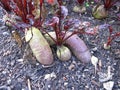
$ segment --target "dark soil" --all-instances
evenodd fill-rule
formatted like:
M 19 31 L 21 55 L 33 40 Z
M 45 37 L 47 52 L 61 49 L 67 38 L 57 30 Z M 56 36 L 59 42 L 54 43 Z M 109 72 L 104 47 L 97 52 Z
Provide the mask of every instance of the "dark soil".
M 71 1 L 66 3 L 66 7 L 67 6 L 69 11 L 69 15 L 71 18 L 75 18 L 79 19 L 83 22 L 86 21 L 90 22 L 92 28 L 93 27 L 98 25 L 100 27 L 97 34 L 95 35 L 80 35 L 80 39 L 81 37 L 83 39 L 90 50 L 91 54 L 92 55 L 96 56 L 102 63 L 101 69 L 98 69 L 96 75 L 92 63 L 86 64 L 81 63 L 75 56 L 72 56 L 72 57 L 69 61 L 65 62 L 60 61 L 54 54 L 54 64 L 52 67 L 44 68 L 41 64 L 37 62 L 30 52 L 32 52 L 28 49 L 25 49 L 27 45 L 23 45 L 21 49 L 13 38 L 10 32 L 11 29 L 4 25 L 2 21 L 1 21 L 0 22 L 0 90 L 104 90 L 103 83 L 111 81 L 115 82 L 112 90 L 120 90 L 120 37 L 115 38 L 112 42 L 111 44 L 111 48 L 107 50 L 103 49 L 103 45 L 107 40 L 108 35 L 109 35 L 107 27 L 102 27 L 103 25 L 113 23 L 117 23 L 115 18 L 114 18 L 116 14 L 120 12 L 113 12 L 116 10 L 111 10 L 110 13 L 109 17 L 103 20 L 98 20 L 93 18 L 91 14 L 91 10 L 93 6 L 91 3 L 89 7 L 87 7 L 87 11 L 83 14 L 73 12 L 72 9 L 77 3 L 76 3 L 72 0 Z M 102 82 L 100 77 L 103 77 L 105 80 L 104 74 L 107 74 L 108 69 L 109 65 L 111 69 L 110 71 L 112 75 L 112 78 L 109 78 L 109 79 Z M 120 32 L 120 25 L 112 25 L 114 29 L 114 32 Z M 2 16 L 4 15 L 2 8 L 0 10 L 0 19 L 2 20 Z M 120 5 L 119 1 L 117 5 Z M 30 84 L 31 89 L 29 87 Z M 65 0 L 68 1 L 70 0 Z

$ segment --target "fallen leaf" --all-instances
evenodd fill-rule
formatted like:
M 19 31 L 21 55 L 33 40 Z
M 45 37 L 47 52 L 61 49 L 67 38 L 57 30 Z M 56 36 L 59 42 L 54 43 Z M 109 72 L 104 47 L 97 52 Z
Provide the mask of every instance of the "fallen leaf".
M 95 75 L 96 73 L 98 61 L 98 58 L 94 56 L 92 56 L 91 59 L 91 61 L 95 68 Z
M 103 83 L 103 87 L 107 90 L 112 90 L 113 86 L 114 86 L 114 82 L 112 81 L 108 81 L 110 82 Z
M 14 30 L 13 32 L 12 30 L 12 35 L 16 42 L 17 42 L 20 48 L 22 45 L 22 41 L 20 36 L 18 32 Z

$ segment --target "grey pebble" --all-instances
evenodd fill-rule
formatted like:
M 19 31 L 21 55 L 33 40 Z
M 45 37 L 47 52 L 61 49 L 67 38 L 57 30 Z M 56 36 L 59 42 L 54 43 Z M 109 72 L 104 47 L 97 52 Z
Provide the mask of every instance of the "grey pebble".
M 0 86 L 0 90 L 12 90 L 10 87 L 6 86 Z

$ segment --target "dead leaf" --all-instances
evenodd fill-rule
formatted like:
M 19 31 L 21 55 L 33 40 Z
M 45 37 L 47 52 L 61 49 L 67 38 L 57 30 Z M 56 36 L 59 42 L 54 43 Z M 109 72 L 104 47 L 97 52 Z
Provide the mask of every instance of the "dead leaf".
M 95 74 L 96 74 L 98 61 L 98 58 L 94 56 L 92 56 L 91 59 L 91 63 L 94 65 L 95 69 Z
M 22 45 L 22 41 L 20 36 L 18 32 L 14 30 L 13 32 L 12 30 L 12 35 L 16 42 L 17 42 L 20 48 Z

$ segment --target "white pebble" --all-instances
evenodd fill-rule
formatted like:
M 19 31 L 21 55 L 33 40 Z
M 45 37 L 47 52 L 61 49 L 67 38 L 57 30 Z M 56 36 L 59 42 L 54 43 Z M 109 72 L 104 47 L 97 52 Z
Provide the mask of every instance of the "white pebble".
M 57 77 L 55 73 L 53 71 L 51 74 L 51 78 L 56 78 Z
M 51 88 L 51 85 L 48 85 L 48 88 Z
M 110 82 L 103 83 L 103 87 L 107 90 L 112 90 L 113 86 L 114 86 L 114 82 L 112 81 L 108 81 Z
M 1 33 L 5 36 L 10 34 L 8 32 L 5 32 Z
M 68 84 L 68 82 L 66 82 L 65 81 L 64 86 L 67 86 Z
M 17 61 L 19 62 L 23 62 L 23 59 L 18 59 Z
M 56 74 L 53 72 L 50 74 L 46 74 L 44 78 L 44 79 L 49 80 L 52 78 L 56 78 Z
M 8 79 L 7 82 L 7 84 L 11 84 L 11 79 Z
M 46 79 L 50 79 L 51 75 L 50 74 L 46 74 L 44 78 L 44 79 L 48 80 Z

